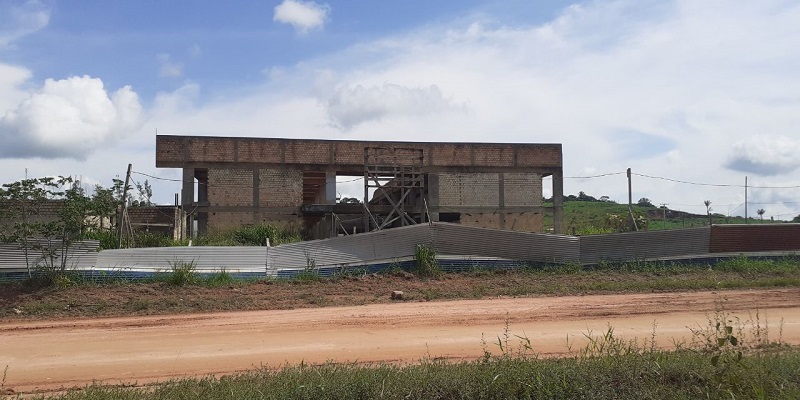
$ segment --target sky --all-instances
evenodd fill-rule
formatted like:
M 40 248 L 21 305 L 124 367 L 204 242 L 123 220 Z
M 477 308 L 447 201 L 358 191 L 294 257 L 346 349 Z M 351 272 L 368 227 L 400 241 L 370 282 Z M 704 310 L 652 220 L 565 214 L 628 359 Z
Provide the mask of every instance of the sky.
M 179 188 L 180 170 L 155 168 L 155 134 L 258 137 L 473 142 L 562 143 L 566 194 L 584 193 L 625 203 L 629 195 L 625 170 L 631 167 L 633 202 L 644 197 L 673 209 L 705 214 L 704 200 L 710 200 L 713 213 L 743 216 L 746 191 L 750 216 L 763 207 L 765 218 L 788 220 L 800 214 L 800 3 L 793 1 L 652 0 L 566 1 L 557 0 L 429 1 L 337 0 L 141 1 L 132 2 L 36 0 L 0 0 L 0 183 L 31 177 L 71 175 L 90 185 L 111 185 L 112 178 L 124 178 L 128 162 L 133 164 L 134 182 L 150 181 L 156 203 L 170 204 Z M 341 196 L 358 196 L 363 190 L 357 181 L 338 185 Z M 551 183 L 546 179 L 544 196 L 551 196 Z

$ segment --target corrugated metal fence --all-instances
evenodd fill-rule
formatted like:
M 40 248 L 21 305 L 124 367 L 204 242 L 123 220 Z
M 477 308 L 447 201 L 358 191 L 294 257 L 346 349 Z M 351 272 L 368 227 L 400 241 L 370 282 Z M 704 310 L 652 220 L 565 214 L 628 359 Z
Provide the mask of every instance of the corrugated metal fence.
M 800 224 L 785 224 L 738 226 L 719 226 L 663 231 L 637 232 L 580 237 L 507 231 L 466 226 L 447 223 L 432 223 L 385 230 L 371 233 L 269 247 L 185 247 L 107 250 L 97 253 L 97 242 L 88 242 L 71 251 L 70 265 L 77 269 L 91 269 L 136 276 L 169 270 L 178 263 L 192 263 L 198 272 L 211 272 L 223 269 L 236 276 L 284 276 L 310 270 L 326 275 L 353 268 L 375 271 L 393 265 L 412 264 L 417 244 L 426 244 L 435 248 L 445 269 L 460 269 L 489 264 L 494 267 L 509 267 L 527 263 L 569 263 L 592 264 L 609 261 L 697 258 L 722 253 L 773 251 L 800 251 Z M 24 255 L 18 245 L 0 245 L 0 272 L 20 273 L 25 271 Z
M 27 246 L 28 250 L 26 255 L 25 247 L 20 243 L 0 244 L 0 271 L 6 278 L 27 276 L 29 265 L 30 270 L 34 271 L 39 268 L 55 265 L 61 265 L 62 255 L 66 260 L 65 265 L 67 269 L 77 269 L 81 270 L 90 269 L 99 265 L 98 260 L 99 241 L 93 240 L 80 241 L 73 243 L 62 253 L 62 243 L 56 240 L 42 239 L 30 239 Z
M 707 227 L 657 231 L 648 231 L 586 236 L 580 237 L 580 263 L 585 264 L 593 264 L 605 261 L 641 260 L 708 254 L 711 230 Z

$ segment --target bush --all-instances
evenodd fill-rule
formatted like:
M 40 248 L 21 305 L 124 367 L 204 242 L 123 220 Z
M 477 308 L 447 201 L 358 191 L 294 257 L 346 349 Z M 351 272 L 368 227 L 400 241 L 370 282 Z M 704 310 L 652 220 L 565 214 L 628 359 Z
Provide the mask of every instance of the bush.
M 441 269 L 437 259 L 437 255 L 436 251 L 433 247 L 422 244 L 418 244 L 415 249 L 415 266 L 413 272 L 419 276 L 424 277 L 431 277 L 441 275 Z
M 172 286 L 183 286 L 195 283 L 197 279 L 196 271 L 196 267 L 193 261 L 191 262 L 176 261 L 171 263 L 171 270 L 165 279 L 167 283 Z

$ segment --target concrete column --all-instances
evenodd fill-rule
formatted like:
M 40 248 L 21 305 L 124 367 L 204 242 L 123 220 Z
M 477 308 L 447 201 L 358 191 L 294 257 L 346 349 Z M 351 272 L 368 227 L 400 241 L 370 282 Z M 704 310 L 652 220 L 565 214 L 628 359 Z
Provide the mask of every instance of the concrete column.
M 194 168 L 183 168 L 182 179 L 181 202 L 181 206 L 185 213 L 185 221 L 186 231 L 189 238 L 193 238 L 193 215 L 188 214 L 192 211 L 194 199 Z
M 325 195 L 325 204 L 336 204 L 336 197 L 337 193 L 336 186 L 336 171 L 327 171 L 326 174 Z
M 427 176 L 427 201 L 430 218 L 431 222 L 439 222 L 439 175 L 435 173 L 428 173 Z
M 558 171 L 553 173 L 552 178 L 553 204 L 553 213 L 554 233 L 559 234 L 564 234 L 564 226 L 563 205 L 564 201 L 563 188 L 563 170 L 559 169 Z

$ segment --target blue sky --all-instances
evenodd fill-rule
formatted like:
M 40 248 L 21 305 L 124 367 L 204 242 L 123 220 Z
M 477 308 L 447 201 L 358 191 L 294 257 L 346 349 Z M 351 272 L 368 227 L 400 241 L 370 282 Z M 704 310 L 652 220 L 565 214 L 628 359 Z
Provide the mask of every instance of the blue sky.
M 742 214 L 744 176 L 748 176 L 750 209 L 765 208 L 765 216 L 788 220 L 800 213 L 800 31 L 800 5 L 793 1 L 767 0 L 759 2 L 671 0 L 619 1 L 329 1 L 38 1 L 0 0 L 0 181 L 8 182 L 25 176 L 72 175 L 107 185 L 132 162 L 136 171 L 174 180 L 179 171 L 154 168 L 154 134 L 398 140 L 550 142 L 563 143 L 567 193 L 585 192 L 625 202 L 627 187 L 624 175 L 582 178 L 632 169 L 636 174 L 727 186 L 708 186 L 635 176 L 634 195 L 693 212 L 704 212 L 707 198 L 716 212 Z M 179 185 L 167 180 L 155 182 L 155 201 L 170 202 Z M 360 193 L 356 183 L 340 187 L 343 196 Z

